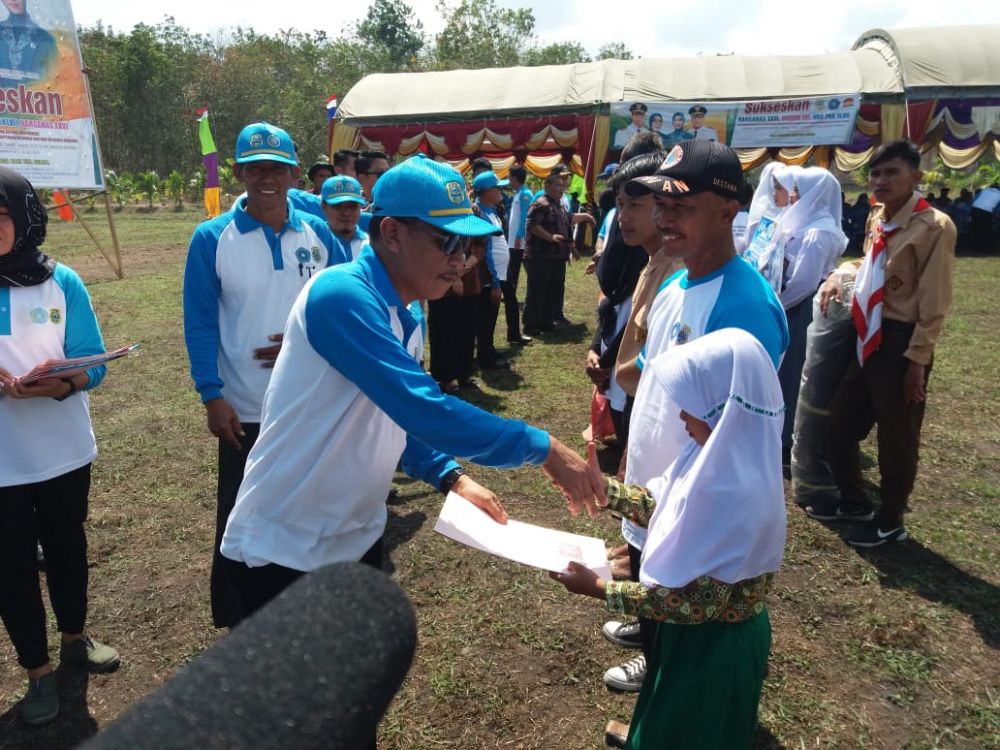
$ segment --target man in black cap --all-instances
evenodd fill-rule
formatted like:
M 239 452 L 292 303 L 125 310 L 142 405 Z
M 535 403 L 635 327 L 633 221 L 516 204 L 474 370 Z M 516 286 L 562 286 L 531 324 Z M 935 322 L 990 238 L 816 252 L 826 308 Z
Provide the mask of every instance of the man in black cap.
M 688 438 L 678 421 L 674 431 L 659 427 L 664 439 L 654 444 L 637 443 L 632 436 L 651 434 L 652 422 L 663 419 L 654 396 L 644 386 L 642 371 L 646 363 L 660 354 L 710 332 L 729 327 L 745 329 L 759 340 L 777 367 L 789 339 L 783 308 L 764 278 L 735 253 L 731 224 L 739 208 L 738 198 L 744 179 L 737 155 L 725 145 L 709 141 L 690 140 L 673 147 L 655 175 L 633 178 L 622 188 L 627 195 L 653 194 L 655 203 L 654 220 L 664 240 L 661 252 L 684 261 L 686 268 L 668 279 L 647 310 L 645 343 L 635 365 L 639 371 L 638 387 L 630 422 L 625 481 L 644 485 L 660 473 L 676 456 Z M 628 541 L 639 548 L 644 540 L 635 535 Z
M 694 105 L 688 110 L 691 117 L 692 133 L 694 139 L 714 141 L 718 141 L 717 131 L 713 128 L 704 126 L 705 117 L 707 113 L 707 108 L 702 105 Z
M 648 109 L 646 104 L 639 102 L 631 104 L 629 110 L 632 120 L 630 124 L 616 131 L 613 147 L 617 149 L 624 147 L 631 137 L 637 133 L 647 130 L 645 123 L 645 119 Z

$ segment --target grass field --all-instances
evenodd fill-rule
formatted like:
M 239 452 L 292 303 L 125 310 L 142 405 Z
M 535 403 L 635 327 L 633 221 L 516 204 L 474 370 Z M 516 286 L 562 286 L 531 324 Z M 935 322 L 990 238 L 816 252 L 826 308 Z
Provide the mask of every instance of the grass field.
M 1000 748 L 1000 406 L 997 290 L 1000 286 L 1000 259 L 971 257 L 958 259 L 954 309 L 939 345 L 931 385 L 919 478 L 907 522 L 911 541 L 861 554 L 842 543 L 835 527 L 813 522 L 790 504 L 787 555 L 771 599 L 774 644 L 761 709 L 757 748 L 908 748 Z M 141 340 L 139 355 L 115 365 L 91 401 L 100 454 L 95 466 L 89 525 L 91 572 L 90 631 L 122 651 L 123 668 L 111 675 L 89 677 L 61 672 L 63 715 L 49 727 L 29 731 L 19 722 L 17 705 L 25 685 L 8 640 L 0 637 L 0 748 L 64 748 L 105 726 L 217 639 L 208 611 L 208 576 L 214 519 L 215 447 L 187 373 L 180 305 L 184 251 L 198 214 L 165 210 L 152 215 L 116 214 L 128 278 L 118 282 L 78 226 L 52 222 L 47 250 L 79 271 L 88 283 L 108 347 Z M 568 750 L 602 747 L 605 720 L 629 718 L 634 698 L 607 692 L 600 674 L 626 655 L 599 636 L 604 614 L 598 602 L 569 595 L 542 573 L 463 548 L 431 531 L 441 499 L 436 491 L 404 479 L 390 509 L 387 543 L 395 578 L 409 593 L 419 619 L 420 642 L 411 674 L 381 726 L 381 747 L 391 750 L 434 748 L 553 748 Z M 485 375 L 483 391 L 473 399 L 485 408 L 538 424 L 582 451 L 590 388 L 581 366 L 592 329 L 596 287 L 578 263 L 569 270 L 567 313 L 580 324 L 512 355 L 513 371 Z M 514 518 L 618 540 L 612 519 L 573 519 L 538 470 L 496 471 L 472 467 L 471 474 L 498 493 Z

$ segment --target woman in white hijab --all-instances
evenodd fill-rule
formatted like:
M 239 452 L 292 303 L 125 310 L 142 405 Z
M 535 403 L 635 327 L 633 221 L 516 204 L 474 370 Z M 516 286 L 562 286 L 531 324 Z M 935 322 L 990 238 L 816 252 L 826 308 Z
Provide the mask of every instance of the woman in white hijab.
M 778 218 L 773 243 L 782 266 L 781 283 L 776 291 L 785 310 L 789 329 L 789 345 L 778 373 L 786 408 L 784 429 L 782 435 L 783 463 L 789 466 L 795 413 L 806 350 L 806 334 L 812 319 L 812 299 L 819 286 L 835 268 L 837 260 L 847 247 L 848 239 L 841 227 L 842 213 L 841 185 L 828 170 L 817 167 L 800 170 L 795 176 L 796 201 Z
M 775 224 L 779 216 L 790 204 L 790 196 L 793 190 L 795 172 L 800 168 L 773 161 L 764 166 L 750 206 L 746 229 L 742 244 L 735 249 L 756 268 L 759 268 L 758 258 L 771 241 Z
M 690 439 L 676 460 L 645 488 L 604 478 L 610 508 L 649 528 L 638 581 L 604 581 L 589 570 L 573 563 L 566 572 L 552 575 L 572 592 L 603 598 L 612 612 L 637 615 L 658 620 L 654 652 L 635 708 L 626 747 L 635 750 L 670 747 L 711 750 L 750 749 L 771 638 L 764 598 L 783 557 L 785 514 L 780 462 L 780 435 L 783 407 L 775 370 L 764 348 L 750 333 L 732 328 L 714 332 L 652 359 L 644 371 L 641 387 L 662 390 L 663 419 L 683 420 Z M 599 473 L 592 444 L 589 448 L 592 471 Z

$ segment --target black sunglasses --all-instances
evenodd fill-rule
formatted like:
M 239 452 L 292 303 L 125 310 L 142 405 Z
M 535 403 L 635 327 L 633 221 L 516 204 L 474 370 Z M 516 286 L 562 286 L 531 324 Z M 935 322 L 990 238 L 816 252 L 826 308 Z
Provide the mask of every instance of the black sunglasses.
M 396 220 L 409 226 L 415 224 L 426 233 L 431 236 L 439 242 L 439 249 L 449 256 L 461 251 L 465 251 L 468 245 L 469 237 L 467 236 L 438 231 L 426 223 L 418 219 L 396 217 Z

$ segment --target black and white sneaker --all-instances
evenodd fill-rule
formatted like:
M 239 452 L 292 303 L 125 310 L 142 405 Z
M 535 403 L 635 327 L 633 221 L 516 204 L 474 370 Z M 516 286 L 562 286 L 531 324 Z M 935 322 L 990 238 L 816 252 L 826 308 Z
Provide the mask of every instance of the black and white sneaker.
M 604 675 L 604 682 L 609 688 L 623 692 L 639 692 L 647 669 L 645 655 L 639 655 L 618 666 L 608 669 Z
M 870 521 L 875 517 L 870 504 L 866 503 L 852 504 L 845 503 L 838 499 L 815 500 L 805 507 L 805 512 L 812 518 L 823 521 Z
M 626 648 L 641 648 L 642 644 L 641 641 L 639 621 L 623 622 L 611 620 L 605 623 L 602 629 L 602 634 L 607 640 L 616 645 Z
M 908 535 L 904 527 L 900 525 L 884 531 L 876 521 L 868 523 L 856 524 L 849 527 L 845 534 L 845 541 L 852 546 L 868 548 L 880 546 L 889 542 L 906 540 Z

